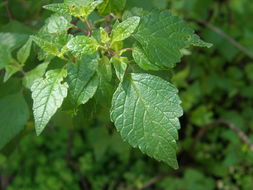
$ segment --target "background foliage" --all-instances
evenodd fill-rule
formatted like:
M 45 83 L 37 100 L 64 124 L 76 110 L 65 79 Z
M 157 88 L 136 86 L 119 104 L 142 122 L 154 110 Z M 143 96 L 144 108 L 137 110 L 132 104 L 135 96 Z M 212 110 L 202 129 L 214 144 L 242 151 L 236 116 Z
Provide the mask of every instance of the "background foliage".
M 27 123 L 25 129 L 0 152 L 0 189 L 14 190 L 19 189 L 57 190 L 62 189 L 90 189 L 94 190 L 109 189 L 125 190 L 140 189 L 179 190 L 210 190 L 214 189 L 229 190 L 253 190 L 253 152 L 248 145 L 241 141 L 239 132 L 230 129 L 235 127 L 246 134 L 253 142 L 253 54 L 253 23 L 249 21 L 253 16 L 253 3 L 249 0 L 127 0 L 126 8 L 139 7 L 149 10 L 156 8 L 161 9 L 170 9 L 174 15 L 181 16 L 190 23 L 204 40 L 214 44 L 211 49 L 197 49 L 185 52 L 186 56 L 176 68 L 176 72 L 169 74 L 173 83 L 179 88 L 184 110 L 184 116 L 180 118 L 181 122 L 180 138 L 178 155 L 180 168 L 174 171 L 164 164 L 151 159 L 130 147 L 122 141 L 109 120 L 108 106 L 98 107 L 99 102 L 89 101 L 87 105 L 83 106 L 76 117 L 72 120 L 68 114 L 59 111 L 54 117 L 46 131 L 40 136 L 36 138 L 32 116 L 24 100 L 31 102 L 30 93 L 25 90 L 20 95 L 21 82 L 18 75 L 4 83 L 4 73 L 0 70 L 0 114 L 9 116 L 0 120 L 0 126 L 4 119 L 8 119 L 9 126 L 22 128 L 23 123 Z M 0 32 L 11 33 L 16 33 L 17 37 L 11 40 L 12 44 L 8 43 L 14 50 L 25 42 L 28 36 L 37 32 L 51 12 L 42 9 L 42 5 L 54 2 L 47 0 L 10 0 L 0 2 Z M 39 49 L 32 46 L 32 51 L 24 70 L 29 70 L 38 64 L 35 54 Z M 3 108 L 24 112 L 25 116 L 21 118 L 12 118 L 13 112 Z M 0 61 L 4 59 L 11 59 L 5 51 L 0 51 Z M 2 45 L 9 36 L 0 36 Z

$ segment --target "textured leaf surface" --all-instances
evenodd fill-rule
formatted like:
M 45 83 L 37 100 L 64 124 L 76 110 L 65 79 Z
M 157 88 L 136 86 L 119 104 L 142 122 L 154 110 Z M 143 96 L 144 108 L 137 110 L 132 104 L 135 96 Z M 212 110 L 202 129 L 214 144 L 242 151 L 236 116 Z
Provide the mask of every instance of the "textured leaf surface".
M 158 77 L 147 74 L 132 74 L 125 77 L 124 81 L 118 87 L 113 97 L 111 112 L 111 118 L 123 139 L 129 142 L 133 147 L 137 147 L 144 153 L 160 161 L 164 161 L 165 162 L 174 168 L 178 167 L 176 156 L 176 140 L 178 139 L 178 135 L 177 131 L 180 127 L 178 117 L 182 116 L 182 109 L 180 105 L 181 102 L 177 94 L 177 89 L 169 83 Z
M 112 31 L 112 36 L 111 34 L 112 42 L 114 42 L 121 41 L 131 36 L 131 34 L 135 31 L 138 26 L 140 21 L 140 17 L 134 16 L 135 17 L 131 17 L 120 23 L 115 26 L 114 27 Z
M 67 80 L 69 87 L 69 96 L 72 102 L 75 106 L 79 106 L 81 104 L 85 104 L 89 99 L 93 97 L 97 89 L 99 80 L 98 79 L 98 75 L 97 77 L 96 71 L 98 64 L 98 56 L 96 55 L 89 55 L 85 56 L 75 64 L 69 64 L 68 67 L 68 75 Z
M 105 31 L 105 29 L 101 27 L 100 30 L 100 34 L 101 42 L 104 43 L 108 43 L 110 40 L 109 34 Z
M 126 0 L 104 0 L 104 2 L 100 5 L 98 7 L 99 14 L 106 15 L 112 13 L 119 13 L 123 11 L 125 7 L 126 3 Z
M 62 104 L 63 100 L 67 95 L 67 90 L 68 86 L 66 83 L 62 83 L 63 79 L 66 75 L 67 74 L 65 70 L 51 70 L 46 73 L 46 77 L 44 80 L 43 78 L 36 80 L 33 84 L 31 88 L 33 101 L 33 109 L 35 121 L 35 124 L 36 132 L 38 135 L 42 132 L 52 116 L 54 115 L 57 110 Z
M 33 36 L 32 38 L 35 43 L 42 49 L 46 52 L 50 54 L 55 56 L 59 56 L 60 54 L 60 52 L 58 48 L 54 43 L 50 42 L 38 37 Z
M 145 53 L 148 57 L 151 63 L 162 69 L 173 68 L 177 62 L 179 62 L 182 56 L 180 52 L 181 49 L 186 48 L 192 45 L 197 46 L 204 46 L 209 47 L 212 45 L 202 41 L 195 33 L 194 35 L 194 30 L 189 27 L 183 20 L 177 17 L 171 15 L 170 11 L 152 11 L 149 15 L 142 17 L 141 22 L 134 36 L 138 40 L 142 47 Z
M 98 47 L 98 44 L 96 40 L 92 37 L 80 36 L 76 36 L 76 37 L 71 39 L 67 44 L 67 48 L 72 51 L 73 54 L 77 56 L 80 56 L 84 54 L 94 54 L 96 51 Z
M 103 2 L 103 0 L 95 0 L 97 1 L 91 0 L 67 0 L 63 3 L 59 3 L 51 4 L 44 6 L 44 8 L 52 11 L 55 12 L 63 14 L 68 14 L 77 17 L 81 18 L 86 19 L 97 6 Z
M 57 34 L 58 33 L 63 33 L 65 32 L 72 26 L 70 22 L 71 22 L 71 16 L 68 16 L 59 14 L 55 14 L 53 15 L 47 19 L 46 24 L 46 28 L 49 33 Z
M 0 113 L 0 142 L 0 150 L 4 146 L 21 131 L 24 127 L 29 118 L 29 110 L 24 98 L 22 94 L 21 93 L 17 93 L 0 98 L 0 108 L 1 106 Z

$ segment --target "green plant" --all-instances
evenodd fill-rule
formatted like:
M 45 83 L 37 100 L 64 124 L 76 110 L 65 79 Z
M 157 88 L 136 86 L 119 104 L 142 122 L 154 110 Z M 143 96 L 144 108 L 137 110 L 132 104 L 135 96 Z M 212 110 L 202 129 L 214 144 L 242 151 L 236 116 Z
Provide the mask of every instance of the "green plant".
M 46 20 L 45 24 L 37 34 L 28 36 L 11 35 L 6 33 L 0 33 L 0 38 L 8 43 L 1 43 L 1 48 L 5 51 L 0 51 L 0 69 L 5 69 L 4 81 L 8 81 L 13 74 L 22 75 L 22 85 L 26 88 L 31 90 L 33 102 L 33 111 L 36 132 L 39 136 L 59 108 L 74 116 L 78 113 L 78 108 L 93 98 L 103 106 L 108 106 L 112 98 L 112 104 L 110 114 L 111 119 L 124 140 L 134 147 L 138 147 L 142 152 L 158 160 L 166 163 L 174 168 L 178 168 L 176 156 L 176 142 L 180 126 L 178 118 L 183 114 L 177 89 L 169 82 L 169 78 L 163 75 L 164 71 L 168 74 L 179 61 L 183 55 L 190 46 L 210 47 L 211 45 L 201 40 L 194 32 L 181 18 L 173 16 L 169 11 L 155 10 L 148 12 L 136 7 L 123 13 L 126 0 L 65 0 L 64 3 L 57 3 L 43 6 L 47 9 L 56 13 Z M 1 110 L 0 116 L 6 117 L 0 124 L 0 132 L 3 137 L 0 142 L 1 148 L 9 142 L 23 127 L 29 118 L 29 109 L 21 91 L 12 96 L 8 96 L 0 101 L 0 105 L 8 108 L 10 110 Z M 26 61 L 29 57 L 33 42 L 39 47 L 37 55 L 40 64 L 28 72 L 24 71 Z M 11 53 L 18 43 L 26 40 L 26 42 L 17 52 L 16 60 Z M 11 44 L 5 39 L 14 37 L 15 43 Z M 3 127 L 9 125 L 8 129 Z

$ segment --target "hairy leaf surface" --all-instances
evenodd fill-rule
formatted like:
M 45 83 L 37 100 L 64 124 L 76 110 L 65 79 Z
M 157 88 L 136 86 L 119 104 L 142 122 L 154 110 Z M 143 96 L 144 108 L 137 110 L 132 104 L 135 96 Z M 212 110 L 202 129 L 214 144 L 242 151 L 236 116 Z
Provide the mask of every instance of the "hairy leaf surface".
M 112 39 L 112 43 L 114 42 L 121 41 L 131 36 L 131 34 L 135 31 L 138 26 L 140 21 L 140 17 L 134 16 L 135 17 L 131 17 L 118 24 L 113 28 L 111 37 Z
M 54 43 L 50 42 L 38 37 L 32 36 L 33 41 L 42 49 L 46 52 L 50 54 L 55 56 L 59 56 L 61 54 L 58 47 Z
M 127 76 L 117 89 L 113 97 L 111 112 L 111 118 L 123 139 L 129 142 L 133 147 L 137 147 L 144 153 L 160 161 L 164 161 L 165 162 L 174 168 L 178 167 L 176 156 L 176 140 L 178 139 L 178 135 L 177 131 L 180 127 L 178 117 L 182 116 L 182 109 L 180 105 L 181 102 L 177 94 L 178 90 L 168 82 L 158 77 L 147 74 L 131 74 Z
M 62 83 L 62 82 L 64 78 L 67 74 L 65 70 L 51 70 L 46 73 L 46 78 L 42 78 L 35 81 L 34 82 L 31 88 L 33 101 L 33 109 L 35 121 L 35 126 L 37 135 L 41 134 L 45 127 L 48 123 L 50 119 L 55 113 L 57 110 L 62 104 L 63 100 L 67 95 L 67 90 L 68 86 L 66 83 Z
M 69 96 L 72 102 L 75 106 L 80 106 L 78 105 L 84 104 L 91 98 L 93 97 L 97 89 L 99 80 L 98 79 L 98 75 L 97 77 L 96 71 L 98 64 L 98 55 L 96 54 L 94 55 L 89 55 L 83 56 L 81 60 L 80 60 L 75 64 L 69 64 L 68 67 L 68 75 L 67 80 L 69 87 Z
M 98 44 L 94 37 L 79 36 L 75 36 L 77 37 L 71 39 L 67 44 L 67 48 L 72 51 L 73 54 L 77 56 L 82 56 L 84 54 L 94 54 L 96 51 L 98 47 Z
M 52 11 L 55 12 L 63 14 L 67 14 L 84 19 L 86 19 L 97 6 L 103 2 L 103 0 L 95 0 L 97 1 L 91 0 L 67 0 L 63 3 L 58 3 L 46 5 L 45 4 L 44 8 Z
M 199 46 L 209 47 L 212 45 L 202 41 L 195 33 L 194 35 L 194 30 L 189 27 L 183 20 L 177 17 L 171 15 L 170 11 L 152 11 L 149 15 L 142 17 L 140 24 L 134 36 L 138 40 L 147 56 L 152 64 L 154 64 L 161 69 L 173 68 L 177 62 L 179 62 L 182 56 L 180 52 L 181 49 L 186 48 L 192 45 Z

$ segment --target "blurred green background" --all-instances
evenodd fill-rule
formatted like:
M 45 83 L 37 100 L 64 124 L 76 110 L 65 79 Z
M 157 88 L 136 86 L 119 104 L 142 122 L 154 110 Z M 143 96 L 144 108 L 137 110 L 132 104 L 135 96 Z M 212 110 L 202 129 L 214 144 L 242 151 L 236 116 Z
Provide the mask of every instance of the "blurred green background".
M 181 119 L 181 125 L 178 155 L 180 169 L 174 171 L 164 164 L 156 161 L 140 153 L 123 142 L 110 122 L 107 108 L 96 107 L 96 102 L 91 101 L 81 109 L 77 116 L 73 120 L 67 115 L 62 112 L 58 112 L 43 135 L 37 137 L 33 131 L 33 123 L 27 123 L 26 129 L 0 153 L 0 190 L 127 190 L 135 190 L 139 189 L 158 190 L 253 190 L 253 152 L 248 145 L 241 141 L 239 133 L 230 129 L 234 127 L 245 133 L 249 140 L 253 141 L 253 6 L 252 0 L 127 0 L 127 9 L 134 7 L 140 7 L 147 10 L 156 9 L 168 9 L 188 22 L 206 42 L 214 43 L 211 49 L 196 49 L 184 52 L 187 56 L 179 63 L 171 80 L 180 90 L 180 96 L 183 102 L 184 115 Z M 42 9 L 42 5 L 58 1 L 42 0 L 1 0 L 0 5 L 0 32 L 28 35 L 36 32 L 51 13 Z M 3 74 L 0 70 L 0 98 L 6 91 L 15 91 L 20 84 L 13 78 L 6 83 L 2 83 Z M 30 62 L 34 61 L 34 57 L 30 57 Z

